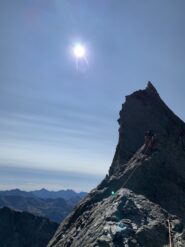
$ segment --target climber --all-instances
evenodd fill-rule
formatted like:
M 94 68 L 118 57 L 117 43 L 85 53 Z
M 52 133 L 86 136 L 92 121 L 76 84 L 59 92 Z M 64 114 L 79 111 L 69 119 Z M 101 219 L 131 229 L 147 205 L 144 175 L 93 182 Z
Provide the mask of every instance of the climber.
M 150 130 L 145 133 L 144 142 L 144 146 L 143 153 L 147 152 L 147 151 L 151 152 L 154 148 L 155 140 L 155 136 L 152 130 Z

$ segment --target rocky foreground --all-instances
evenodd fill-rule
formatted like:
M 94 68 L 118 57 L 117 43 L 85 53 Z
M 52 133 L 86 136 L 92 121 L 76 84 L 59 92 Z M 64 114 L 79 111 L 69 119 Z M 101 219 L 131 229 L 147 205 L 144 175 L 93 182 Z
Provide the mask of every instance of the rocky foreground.
M 115 154 L 109 173 L 97 188 L 91 191 L 81 202 L 74 211 L 61 225 L 47 247 L 114 247 L 118 246 L 123 247 L 161 247 L 170 246 L 170 240 L 173 247 L 181 247 L 185 246 L 185 125 L 165 104 L 161 99 L 158 93 L 151 83 L 149 82 L 145 90 L 139 90 L 126 97 L 126 101 L 122 106 L 120 117 L 118 121 L 120 125 L 119 132 L 119 139 Z M 144 143 L 144 135 L 150 128 L 155 134 L 155 146 L 149 150 Z
M 35 216 L 29 213 L 25 212 L 18 212 L 5 207 L 0 209 L 0 247 L 45 247 L 56 230 L 58 226 L 58 224 L 50 221 L 46 218 Z

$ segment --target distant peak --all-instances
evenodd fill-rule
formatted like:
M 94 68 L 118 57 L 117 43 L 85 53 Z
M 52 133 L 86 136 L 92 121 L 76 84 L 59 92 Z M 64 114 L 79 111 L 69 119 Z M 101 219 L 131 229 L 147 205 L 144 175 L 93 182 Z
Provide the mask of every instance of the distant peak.
M 39 190 L 43 192 L 49 191 L 47 189 L 43 188 Z
M 16 192 L 20 192 L 21 190 L 17 188 L 13 189 L 8 191 L 11 191 Z
M 156 89 L 153 84 L 149 81 L 148 81 L 146 89 L 147 92 L 155 95 L 159 95 Z

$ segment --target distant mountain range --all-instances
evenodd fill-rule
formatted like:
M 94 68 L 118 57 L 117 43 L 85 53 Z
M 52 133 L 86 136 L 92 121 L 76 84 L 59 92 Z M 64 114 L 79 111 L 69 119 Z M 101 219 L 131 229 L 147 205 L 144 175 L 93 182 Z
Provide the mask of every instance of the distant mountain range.
M 62 198 L 66 200 L 77 198 L 82 198 L 88 193 L 84 192 L 79 192 L 79 193 L 69 189 L 68 190 L 50 191 L 44 188 L 40 190 L 29 191 L 31 192 L 29 192 L 23 191 L 19 189 L 14 189 L 10 190 L 0 191 L 0 197 L 1 195 L 12 196 L 19 196 L 28 197 L 32 197 L 36 196 L 37 197 L 46 199 L 50 198 L 51 199 Z
M 85 192 L 80 192 L 78 193 L 72 190 L 67 190 L 53 191 L 49 191 L 45 189 L 41 189 L 41 190 L 32 191 L 31 193 L 32 193 L 36 196 L 40 198 L 50 198 L 54 199 L 58 198 L 62 198 L 66 200 L 69 200 L 78 198 L 80 199 L 84 197 L 87 193 Z
M 6 207 L 0 209 L 0 246 L 3 247 L 45 247 L 54 233 L 58 227 L 58 224 L 50 221 L 48 219 L 36 216 L 26 212 L 17 212 L 10 209 Z
M 56 191 L 49 191 L 45 189 L 27 192 L 17 189 L 13 189 L 15 190 L 0 191 L 0 208 L 5 206 L 18 211 L 26 211 L 38 216 L 46 217 L 53 221 L 60 223 L 74 208 L 74 206 L 87 194 L 84 192 L 77 193 L 72 190 L 63 190 L 55 192 Z

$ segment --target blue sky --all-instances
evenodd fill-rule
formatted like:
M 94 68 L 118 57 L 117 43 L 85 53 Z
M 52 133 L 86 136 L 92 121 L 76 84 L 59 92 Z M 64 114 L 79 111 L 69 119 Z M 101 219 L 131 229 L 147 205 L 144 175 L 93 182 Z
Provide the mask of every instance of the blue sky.
M 185 86 L 184 80 L 185 76 L 185 2 L 181 0 L 139 0 L 44 0 L 0 0 L 0 134 L 0 189 L 17 187 L 29 189 L 44 187 L 51 189 L 71 188 L 79 190 L 88 190 L 96 185 L 107 172 L 113 157 L 118 137 L 118 115 L 125 96 L 138 89 L 144 88 L 148 80 L 152 81 L 165 101 L 174 112 L 185 121 L 185 100 L 184 96 Z M 85 70 L 77 71 L 74 57 L 71 53 L 71 47 L 77 42 L 82 42 L 87 48 L 88 65 Z M 61 174 L 61 180 L 57 178 L 56 182 L 54 173 Z M 36 173 L 45 175 L 38 177 Z

